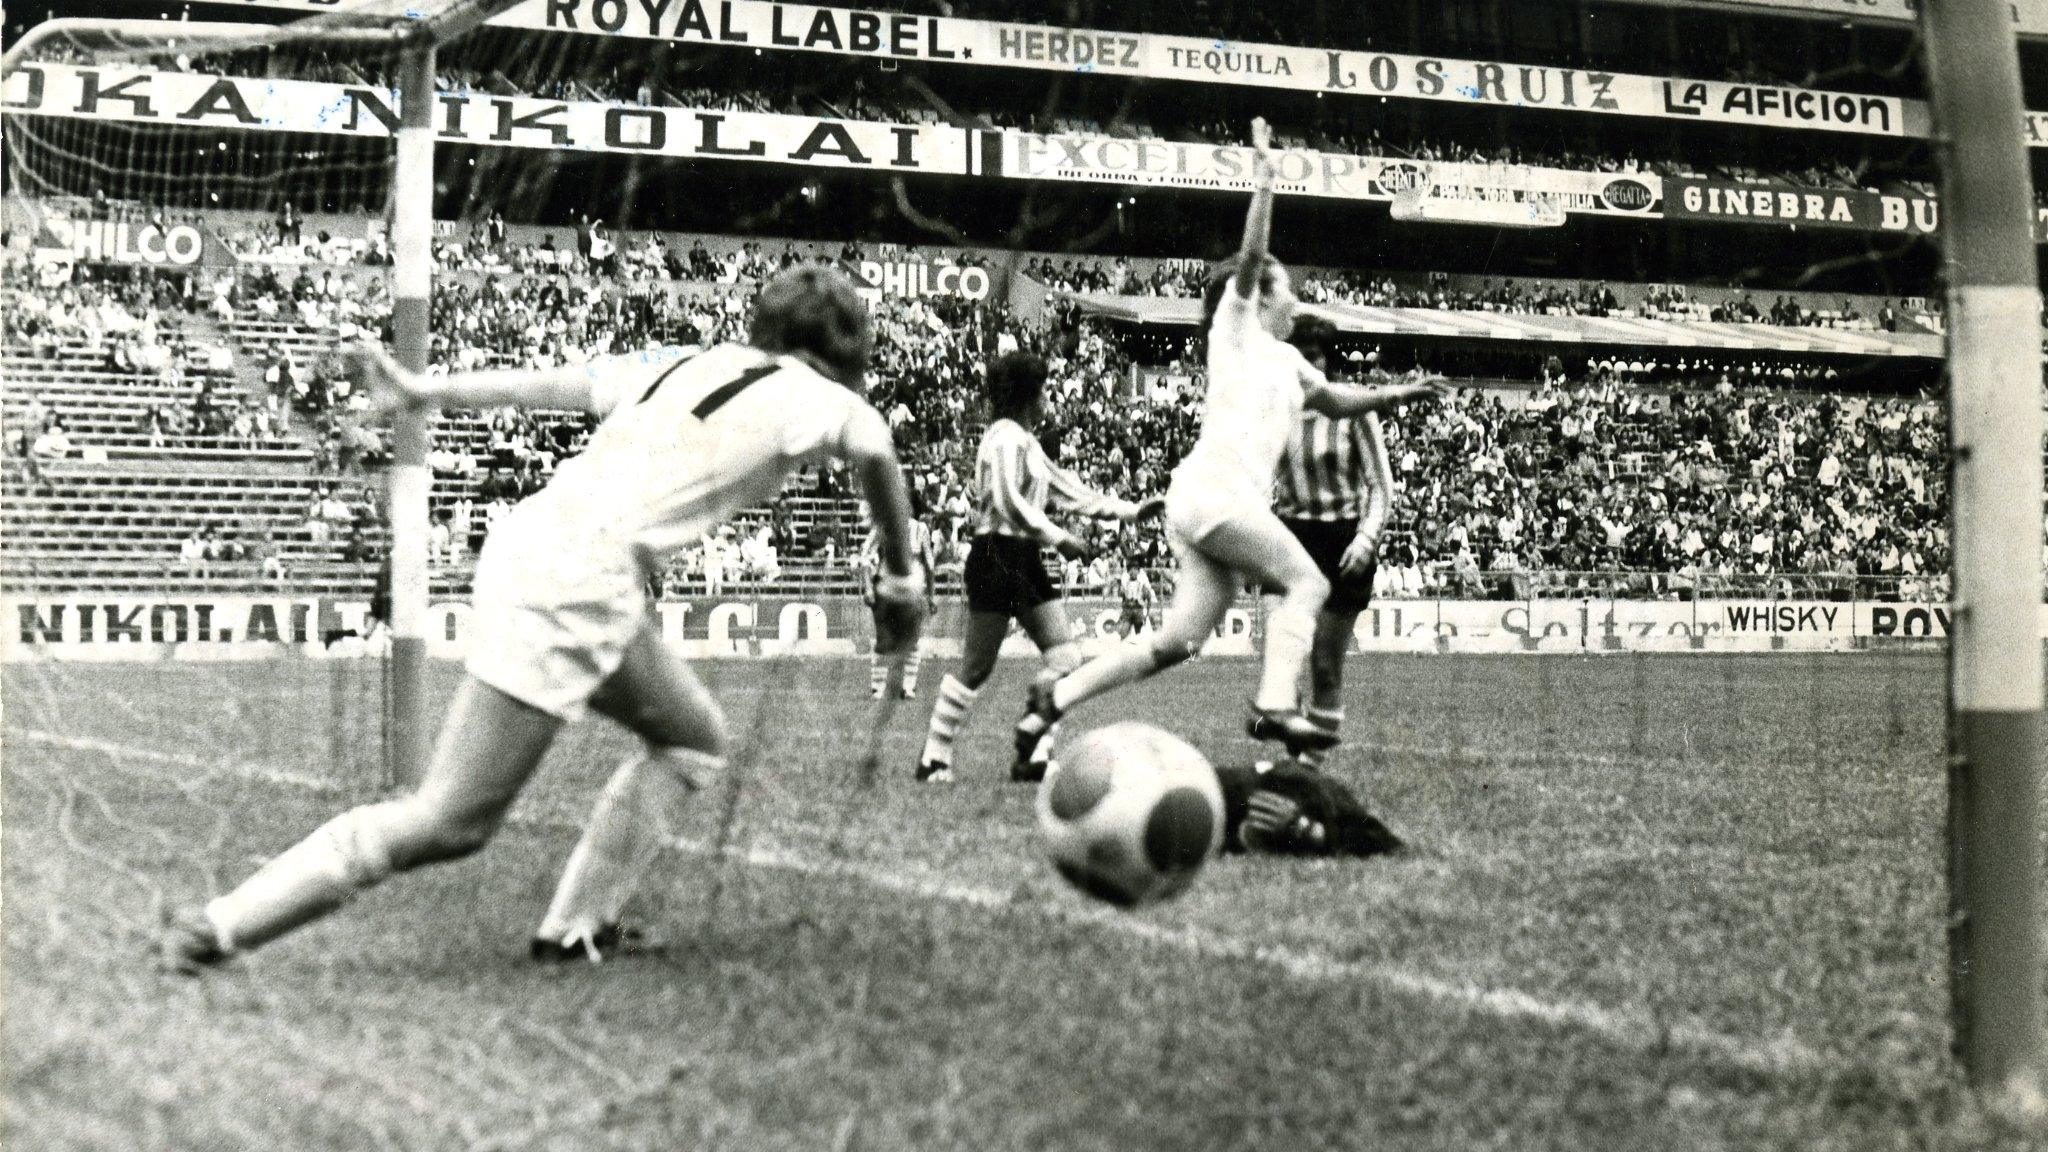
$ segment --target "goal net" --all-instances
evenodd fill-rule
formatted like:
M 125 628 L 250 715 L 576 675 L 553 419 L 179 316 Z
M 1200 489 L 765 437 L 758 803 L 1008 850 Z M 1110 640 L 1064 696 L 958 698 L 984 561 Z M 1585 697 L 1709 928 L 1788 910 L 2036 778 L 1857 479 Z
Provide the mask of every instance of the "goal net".
M 390 52 L 365 39 L 291 40 L 264 26 L 55 21 L 9 52 L 5 84 L 4 261 L 7 481 L 10 738 L 88 744 L 145 761 L 231 747 L 237 756 L 368 788 L 386 779 L 387 678 L 376 602 L 389 539 L 381 469 L 387 445 L 364 423 L 329 353 L 338 342 L 382 337 L 389 321 Z M 349 107 L 322 107 L 306 98 L 310 89 L 355 92 Z M 180 706 L 124 716 L 120 702 L 175 698 Z M 167 696 L 151 684 L 181 677 L 190 690 Z M 78 663 L 98 651 L 118 662 Z

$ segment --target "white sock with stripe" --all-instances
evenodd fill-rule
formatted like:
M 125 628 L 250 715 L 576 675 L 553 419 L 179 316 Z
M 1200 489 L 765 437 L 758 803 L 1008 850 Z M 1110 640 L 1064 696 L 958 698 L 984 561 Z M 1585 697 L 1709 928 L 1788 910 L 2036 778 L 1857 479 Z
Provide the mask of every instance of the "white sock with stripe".
M 912 649 L 905 662 L 901 683 L 901 689 L 906 695 L 915 693 L 923 658 L 921 647 Z
M 927 737 L 920 763 L 951 764 L 955 737 L 979 694 L 951 673 L 943 678 L 929 724 Z

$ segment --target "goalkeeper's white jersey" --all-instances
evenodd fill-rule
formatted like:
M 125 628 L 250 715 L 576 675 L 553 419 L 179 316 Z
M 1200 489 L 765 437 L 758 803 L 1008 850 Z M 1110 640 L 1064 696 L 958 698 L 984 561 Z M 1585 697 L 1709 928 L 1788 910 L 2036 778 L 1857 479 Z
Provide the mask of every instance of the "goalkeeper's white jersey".
M 772 501 L 793 469 L 813 459 L 843 456 L 850 422 L 869 408 L 862 398 L 798 360 L 735 343 L 702 350 L 675 348 L 593 362 L 594 408 L 604 419 L 583 453 L 562 463 L 544 489 L 519 507 L 523 529 L 559 539 L 564 547 L 626 547 L 650 566 L 661 562 L 742 510 Z

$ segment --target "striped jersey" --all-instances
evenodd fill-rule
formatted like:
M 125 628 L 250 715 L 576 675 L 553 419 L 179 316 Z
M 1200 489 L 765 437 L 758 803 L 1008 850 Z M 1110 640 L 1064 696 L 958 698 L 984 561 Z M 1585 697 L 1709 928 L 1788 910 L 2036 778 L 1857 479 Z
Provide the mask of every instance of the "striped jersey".
M 1141 569 L 1131 569 L 1122 577 L 1119 587 L 1121 599 L 1126 606 L 1148 606 L 1154 598 L 1153 590 L 1149 579 Z
M 910 532 L 910 555 L 923 568 L 928 584 L 932 579 L 937 557 L 934 538 L 930 528 L 923 521 L 913 517 L 907 521 Z M 870 581 L 881 572 L 881 535 L 871 529 L 863 543 L 857 558 L 858 570 Z
M 1292 432 L 1273 486 L 1274 513 L 1285 519 L 1324 521 L 1360 520 L 1375 508 L 1383 518 L 1389 497 L 1390 474 L 1376 416 L 1339 420 L 1311 410 L 1302 413 Z
M 982 437 L 976 459 L 976 490 L 972 532 L 1033 539 L 1049 546 L 1070 535 L 1047 512 L 1048 501 L 1056 501 L 1063 510 L 1085 517 L 1129 517 L 1136 512 L 1133 503 L 1095 491 L 1073 474 L 1050 461 L 1035 435 L 1011 419 L 992 421 Z

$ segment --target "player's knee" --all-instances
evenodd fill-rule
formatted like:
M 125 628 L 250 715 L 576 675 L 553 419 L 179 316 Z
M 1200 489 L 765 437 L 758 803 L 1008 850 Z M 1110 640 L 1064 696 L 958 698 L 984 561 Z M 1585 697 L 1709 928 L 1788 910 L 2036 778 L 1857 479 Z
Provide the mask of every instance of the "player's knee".
M 1297 576 L 1286 591 L 1285 599 L 1318 608 L 1327 601 L 1331 591 L 1330 582 L 1321 572 L 1311 569 Z
M 711 756 L 725 756 L 728 751 L 729 736 L 723 712 L 714 703 L 695 715 L 675 716 L 664 713 L 645 717 L 634 729 L 652 754 L 668 749 L 685 749 Z
M 993 674 L 996 658 L 994 654 L 983 655 L 978 653 L 969 655 L 962 665 L 958 673 L 959 680 L 968 688 L 978 690 Z
M 368 889 L 380 883 L 401 867 L 398 855 L 403 846 L 401 831 L 404 821 L 403 802 L 387 802 L 352 809 L 322 826 L 317 832 L 330 859 L 338 861 L 344 881 L 355 889 Z
M 703 791 L 710 788 L 724 769 L 726 764 L 723 750 L 715 752 L 693 747 L 648 745 L 645 756 L 617 773 L 607 787 L 626 792 L 637 787 L 653 773 L 663 773 L 691 791 Z
M 479 851 L 492 839 L 502 822 L 503 810 L 480 807 L 458 807 L 417 797 L 399 803 L 406 808 L 392 823 L 391 849 L 392 861 L 396 869 L 403 870 L 462 859 Z

